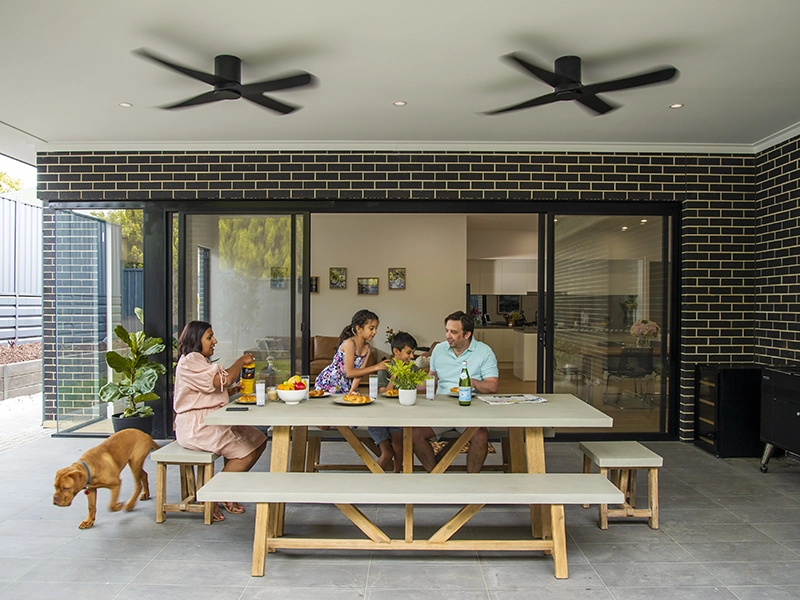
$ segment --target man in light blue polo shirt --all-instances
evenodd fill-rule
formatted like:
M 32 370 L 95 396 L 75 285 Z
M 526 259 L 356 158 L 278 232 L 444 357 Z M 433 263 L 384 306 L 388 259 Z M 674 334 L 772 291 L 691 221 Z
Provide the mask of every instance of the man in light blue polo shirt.
M 488 345 L 473 339 L 474 321 L 471 316 L 460 310 L 445 317 L 445 334 L 446 344 L 437 344 L 433 349 L 430 360 L 430 374 L 438 379 L 437 394 L 448 394 L 451 388 L 458 386 L 462 365 L 466 360 L 472 386 L 478 393 L 492 394 L 498 392 L 499 382 L 499 373 L 495 354 Z M 421 427 L 413 429 L 413 446 L 415 454 L 425 469 L 430 472 L 436 466 L 436 457 L 429 441 L 433 439 L 437 440 L 446 431 L 455 429 L 462 433 L 464 428 L 443 428 Z M 486 457 L 488 445 L 488 429 L 480 428 L 471 439 L 467 455 L 467 472 L 480 472 Z

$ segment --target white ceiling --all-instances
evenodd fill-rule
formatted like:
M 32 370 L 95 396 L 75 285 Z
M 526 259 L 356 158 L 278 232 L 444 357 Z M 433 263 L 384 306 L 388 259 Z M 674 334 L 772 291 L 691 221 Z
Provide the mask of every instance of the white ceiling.
M 0 153 L 34 164 L 36 150 L 135 149 L 257 149 L 574 150 L 755 151 L 800 131 L 800 2 L 796 0 L 675 0 L 665 2 L 634 0 L 506 1 L 466 0 L 289 0 L 137 0 L 126 3 L 103 0 L 3 1 L 3 33 L 0 37 Z M 573 54 L 583 58 L 583 83 L 594 83 L 674 64 L 681 76 L 671 83 L 608 94 L 603 97 L 623 107 L 604 116 L 593 116 L 571 101 L 494 116 L 477 114 L 552 92 L 551 88 L 499 59 L 512 51 L 524 52 L 549 70 L 558 56 Z M 132 55 L 140 46 L 199 70 L 212 71 L 214 55 L 228 53 L 243 58 L 243 83 L 269 78 L 299 68 L 317 76 L 319 86 L 275 93 L 273 97 L 305 108 L 283 117 L 241 99 L 170 111 L 154 108 L 208 91 L 208 86 Z M 673 101 L 686 104 L 682 110 L 667 109 Z M 403 109 L 392 106 L 395 99 L 409 102 Z M 118 102 L 131 102 L 133 108 L 121 109 Z

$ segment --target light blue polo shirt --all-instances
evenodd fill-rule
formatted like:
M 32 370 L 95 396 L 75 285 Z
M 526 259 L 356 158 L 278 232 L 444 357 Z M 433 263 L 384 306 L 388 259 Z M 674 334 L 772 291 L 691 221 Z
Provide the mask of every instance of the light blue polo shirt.
M 458 385 L 463 361 L 467 361 L 467 367 L 471 378 L 482 380 L 493 377 L 499 377 L 499 373 L 496 356 L 490 346 L 473 338 L 468 348 L 458 357 L 446 341 L 436 345 L 432 352 L 430 362 L 430 370 L 435 372 L 438 377 L 437 394 L 448 394 L 451 388 Z

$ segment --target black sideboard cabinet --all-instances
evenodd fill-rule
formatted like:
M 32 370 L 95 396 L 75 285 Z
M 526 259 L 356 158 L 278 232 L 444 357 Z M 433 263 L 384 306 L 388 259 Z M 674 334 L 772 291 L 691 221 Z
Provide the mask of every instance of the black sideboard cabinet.
M 762 449 L 759 434 L 761 398 L 761 368 L 755 365 L 743 364 L 698 364 L 695 368 L 695 444 L 721 458 L 734 457 L 761 457 Z
M 761 379 L 762 404 L 761 409 L 761 439 L 766 443 L 761 460 L 761 471 L 766 472 L 768 462 L 776 447 L 800 455 L 800 366 L 772 366 L 763 368 Z

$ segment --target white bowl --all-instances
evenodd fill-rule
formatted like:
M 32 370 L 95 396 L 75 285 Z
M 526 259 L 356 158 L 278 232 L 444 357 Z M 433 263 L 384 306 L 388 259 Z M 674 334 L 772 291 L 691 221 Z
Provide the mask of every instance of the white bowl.
M 277 389 L 278 395 L 281 400 L 288 404 L 294 404 L 298 403 L 304 399 L 306 395 L 307 391 L 306 389 L 300 390 L 285 390 Z

